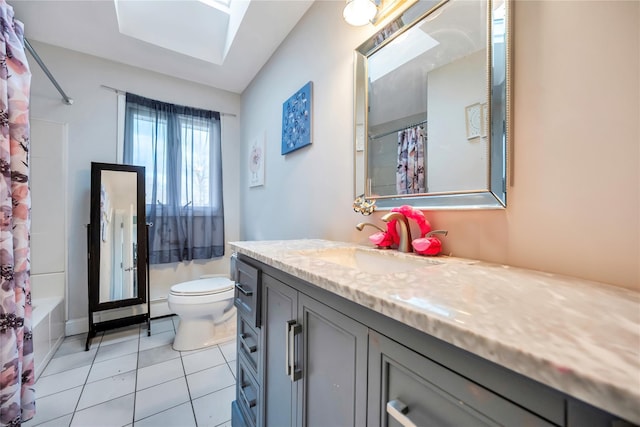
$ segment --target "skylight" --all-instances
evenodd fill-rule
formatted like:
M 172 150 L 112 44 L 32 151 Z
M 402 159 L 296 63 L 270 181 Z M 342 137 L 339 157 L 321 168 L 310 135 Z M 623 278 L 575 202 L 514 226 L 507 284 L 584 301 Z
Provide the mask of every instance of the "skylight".
M 231 0 L 196 0 L 207 5 L 211 7 L 219 8 L 224 11 L 225 9 L 228 14 L 229 12 L 229 7 L 231 3 Z
M 235 2 L 228 0 L 150 0 L 144 1 L 114 0 L 119 29 L 120 33 L 163 48 L 218 65 L 222 64 L 247 9 L 249 1 Z
M 373 82 L 378 79 L 415 58 L 421 55 L 439 44 L 439 42 L 423 31 L 407 31 L 388 44 L 389 48 L 381 49 L 369 58 L 369 65 L 368 69 L 370 82 Z

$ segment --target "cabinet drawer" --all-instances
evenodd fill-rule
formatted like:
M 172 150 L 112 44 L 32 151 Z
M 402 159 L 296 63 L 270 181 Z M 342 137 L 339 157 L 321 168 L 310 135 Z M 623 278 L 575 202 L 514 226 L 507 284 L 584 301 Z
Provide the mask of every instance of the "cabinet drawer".
M 250 426 L 256 426 L 259 410 L 259 400 L 260 398 L 259 387 L 253 376 L 249 371 L 248 362 L 241 354 L 238 354 L 236 388 L 236 402 L 242 413 L 244 418 Z
M 255 329 L 250 326 L 250 321 L 242 316 L 238 316 L 237 335 L 237 351 L 245 356 L 251 369 L 253 374 L 258 378 L 258 369 L 261 351 L 260 345 L 261 346 L 259 334 Z
M 240 314 L 251 321 L 253 327 L 260 327 L 260 270 L 240 260 L 236 260 L 236 281 L 235 288 L 234 303 Z
M 494 426 L 503 425 L 536 426 L 551 426 L 552 424 L 464 377 L 437 364 L 423 356 L 387 338 L 372 332 L 370 336 L 369 380 L 374 390 L 370 398 L 370 418 L 373 426 L 426 425 L 451 426 Z

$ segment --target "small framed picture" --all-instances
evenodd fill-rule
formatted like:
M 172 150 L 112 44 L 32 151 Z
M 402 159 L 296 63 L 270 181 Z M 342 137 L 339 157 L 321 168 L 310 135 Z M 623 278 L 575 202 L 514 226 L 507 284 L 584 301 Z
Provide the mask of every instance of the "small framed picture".
M 466 131 L 467 139 L 473 139 L 481 137 L 483 119 L 482 116 L 482 107 L 480 103 L 476 103 L 465 107 Z
M 283 103 L 282 126 L 282 147 L 281 154 L 284 155 L 311 144 L 312 122 L 312 82 L 310 81 L 306 84 Z
M 249 182 L 249 187 L 264 186 L 264 173 L 265 151 L 265 138 L 264 133 L 253 140 L 250 147 L 248 160 Z

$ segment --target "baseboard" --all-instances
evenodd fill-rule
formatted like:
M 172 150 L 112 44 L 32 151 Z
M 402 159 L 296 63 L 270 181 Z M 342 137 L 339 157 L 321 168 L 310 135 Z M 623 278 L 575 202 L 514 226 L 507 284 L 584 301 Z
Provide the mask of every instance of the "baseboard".
M 155 318 L 167 316 L 173 314 L 169 308 L 168 303 L 166 298 L 159 298 L 150 302 L 151 314 L 151 319 Z
M 65 336 L 69 336 L 87 333 L 89 329 L 88 322 L 88 317 L 73 319 L 68 320 L 65 325 Z M 169 309 L 166 298 L 156 299 L 151 301 L 151 318 L 156 318 L 174 314 Z
M 88 318 L 84 317 L 85 318 L 72 319 L 68 320 L 65 325 L 65 336 L 79 335 L 80 334 L 87 333 L 89 329 Z

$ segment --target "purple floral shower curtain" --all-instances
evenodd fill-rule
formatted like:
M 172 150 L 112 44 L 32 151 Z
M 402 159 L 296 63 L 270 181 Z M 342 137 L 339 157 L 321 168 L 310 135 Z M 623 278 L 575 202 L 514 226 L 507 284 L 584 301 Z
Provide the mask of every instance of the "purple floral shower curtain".
M 23 44 L 23 24 L 14 19 L 13 8 L 4 1 L 0 0 L 0 299 L 0 426 L 18 426 L 35 415 L 34 362 L 31 315 L 30 264 L 30 208 L 29 169 L 29 102 L 31 76 Z
M 426 192 L 425 171 L 425 157 L 426 131 L 422 125 L 408 128 L 398 132 L 398 161 L 396 173 L 396 190 L 397 194 L 417 194 Z

